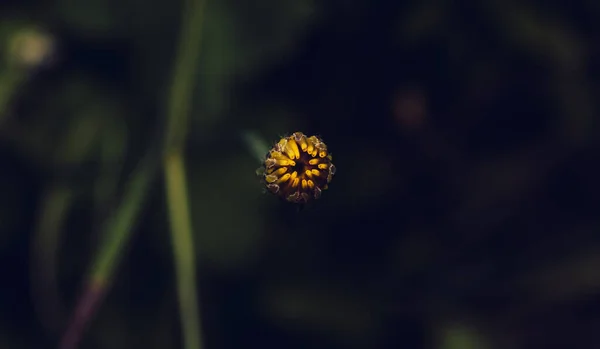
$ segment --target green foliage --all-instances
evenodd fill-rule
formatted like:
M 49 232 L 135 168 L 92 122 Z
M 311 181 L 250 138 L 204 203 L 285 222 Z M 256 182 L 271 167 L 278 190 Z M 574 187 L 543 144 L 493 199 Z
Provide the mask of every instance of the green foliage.
M 198 107 L 200 111 L 197 115 L 202 115 L 202 122 L 216 122 L 215 117 L 229 111 L 227 107 L 234 103 L 236 82 L 247 81 L 271 65 L 284 60 L 292 54 L 297 44 L 301 42 L 307 31 L 316 20 L 316 9 L 312 0 L 295 0 L 283 2 L 274 0 L 254 1 L 209 1 L 207 5 L 207 17 L 205 23 L 202 51 L 205 53 L 200 61 L 199 86 L 197 95 Z
M 176 344 L 182 325 L 192 347 L 206 326 L 214 346 L 235 347 L 257 338 L 246 333 L 275 332 L 288 340 L 323 341 L 323 347 L 365 348 L 414 335 L 393 326 L 412 321 L 436 336 L 438 349 L 502 348 L 506 336 L 516 343 L 550 342 L 562 333 L 574 342 L 585 342 L 585 326 L 574 326 L 558 308 L 584 303 L 598 294 L 598 220 L 586 203 L 597 203 L 597 100 L 595 25 L 588 19 L 599 13 L 597 2 L 573 2 L 573 9 L 500 1 L 460 6 L 444 1 L 404 2 L 397 7 L 365 0 L 352 3 L 317 2 L 310 0 L 208 1 L 202 17 L 189 25 L 188 43 L 178 47 L 180 28 L 192 12 L 180 10 L 189 2 L 126 0 L 60 0 L 41 2 L 14 2 L 21 19 L 0 9 L 0 253 L 9 270 L 0 292 L 0 347 L 37 348 L 42 337 L 54 342 L 62 326 L 60 307 L 73 308 L 81 279 L 107 287 L 116 281 L 81 347 L 164 348 Z M 341 170 L 327 196 L 316 208 L 292 214 L 270 196 L 263 195 L 254 172 L 265 149 L 283 134 L 311 129 L 325 138 Z M 530 324 L 547 324 L 552 317 L 565 328 L 532 340 Z M 155 180 L 162 160 L 166 172 L 175 173 L 167 187 Z M 210 325 L 200 326 L 195 310 L 201 307 Z M 408 86 L 418 92 L 394 100 Z M 23 273 L 31 273 L 33 291 L 28 290 Z M 179 296 L 181 319 L 172 316 Z M 209 305 L 196 307 L 196 292 Z M 197 279 L 205 287 L 207 293 L 194 291 Z M 168 167 L 166 154 L 175 156 L 175 166 Z M 200 51 L 178 59 L 197 44 Z M 35 309 L 24 308 L 31 293 Z M 81 275 L 91 261 L 91 275 Z M 474 311 L 477 320 L 464 323 Z M 499 298 L 503 306 L 491 306 Z

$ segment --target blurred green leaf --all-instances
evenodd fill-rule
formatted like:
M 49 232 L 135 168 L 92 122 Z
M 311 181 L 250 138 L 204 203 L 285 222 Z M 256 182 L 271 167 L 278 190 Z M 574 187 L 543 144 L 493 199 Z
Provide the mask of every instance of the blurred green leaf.
M 225 111 L 227 106 L 232 102 L 235 83 L 243 81 L 272 63 L 283 59 L 291 53 L 299 41 L 316 19 L 315 3 L 311 0 L 295 0 L 284 2 L 274 0 L 250 1 L 226 1 L 208 1 L 202 49 L 203 57 L 199 62 L 200 68 L 198 97 L 203 122 L 214 122 L 216 116 Z

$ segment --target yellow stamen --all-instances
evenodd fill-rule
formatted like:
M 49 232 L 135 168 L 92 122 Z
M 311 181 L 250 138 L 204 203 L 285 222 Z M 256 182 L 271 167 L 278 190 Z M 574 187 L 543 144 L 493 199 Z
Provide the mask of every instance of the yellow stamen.
M 294 138 L 298 144 L 299 144 L 302 151 L 306 151 L 308 144 L 307 146 L 306 136 L 300 132 L 296 132 L 295 134 L 294 132 Z
M 291 174 L 287 173 L 280 178 L 277 181 L 278 184 L 286 182 L 291 176 Z
M 302 189 L 306 189 L 308 185 L 306 179 L 302 179 Z
M 285 148 L 287 141 L 286 139 L 282 139 L 275 145 L 274 149 L 275 151 L 283 153 L 285 150 Z
M 265 175 L 265 180 L 267 183 L 271 183 L 275 182 L 278 178 L 278 176 L 272 175 L 267 175 L 266 177 Z
M 279 166 L 295 166 L 295 162 L 294 161 L 289 159 L 284 159 L 286 160 L 276 160 L 276 164 Z
M 313 142 L 317 139 L 313 136 L 312 136 L 307 139 L 307 147 L 306 152 L 310 154 L 313 152 L 314 148 L 314 144 Z
M 282 167 L 278 169 L 272 174 L 274 174 L 278 176 L 280 176 L 286 173 L 288 169 L 287 167 Z
M 320 150 L 319 155 L 321 158 L 325 158 L 327 154 L 326 151 L 321 151 Z
M 320 171 L 316 169 L 312 169 L 311 171 L 313 175 L 318 176 L 320 175 Z
M 292 139 L 289 139 L 286 147 L 287 153 L 291 159 L 298 159 L 300 158 L 300 154 L 298 146 L 296 142 Z
M 314 177 L 313 176 L 313 175 L 310 170 L 306 170 L 305 173 L 306 176 L 310 178 Z
M 310 159 L 308 163 L 310 164 L 308 165 L 317 165 L 319 163 L 320 159 L 314 158 L 312 159 Z
M 328 164 L 325 164 L 323 163 L 318 165 L 318 169 L 325 170 L 328 168 Z
M 280 152 L 276 151 L 271 151 L 270 153 L 270 157 L 274 159 L 281 160 L 288 159 L 288 157 Z
M 297 177 L 292 180 L 291 181 L 291 185 L 293 188 L 297 187 L 300 181 L 300 178 Z
M 310 189 L 314 189 L 314 185 L 315 186 L 313 181 L 312 180 L 308 180 L 307 183 Z

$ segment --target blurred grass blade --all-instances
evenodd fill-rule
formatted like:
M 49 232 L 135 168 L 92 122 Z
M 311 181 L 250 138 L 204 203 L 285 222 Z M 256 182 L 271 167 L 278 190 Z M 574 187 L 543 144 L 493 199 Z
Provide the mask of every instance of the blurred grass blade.
M 176 271 L 180 318 L 185 349 L 200 349 L 202 345 L 202 338 L 197 297 L 195 255 L 188 202 L 183 153 L 193 93 L 197 74 L 205 0 L 187 0 L 184 4 L 182 17 L 184 18 L 172 79 L 172 83 L 168 103 L 167 125 L 164 163 L 165 185 Z
M 91 319 L 109 287 L 119 261 L 131 236 L 135 222 L 140 212 L 156 170 L 156 164 L 150 152 L 142 161 L 135 171 L 126 187 L 126 191 L 118 208 L 108 221 L 103 235 L 104 239 L 94 263 L 87 283 L 84 287 L 83 293 L 76 306 L 67 329 L 60 344 L 61 349 L 72 349 L 77 347 L 86 325 Z
M 196 266 L 194 246 L 187 193 L 187 188 L 185 174 L 185 168 L 182 155 L 178 153 L 167 156 L 164 169 L 171 227 L 171 233 L 176 269 L 178 295 L 179 299 L 181 324 L 183 328 L 184 344 L 186 349 L 201 349 L 201 327 L 198 312 L 197 290 L 196 283 Z
M 65 317 L 63 305 L 60 299 L 57 278 L 57 262 L 61 230 L 72 204 L 74 195 L 73 190 L 59 185 L 51 185 L 44 193 L 32 243 L 31 266 L 32 299 L 38 316 L 46 331 L 52 334 L 56 334 L 64 324 Z
M 174 67 L 168 103 L 166 142 L 165 146 L 167 152 L 171 150 L 180 151 L 185 141 L 188 126 L 188 122 L 191 104 L 198 68 L 198 63 L 200 56 L 200 43 L 203 21 L 205 2 L 204 0 L 185 0 L 182 16 L 184 20 L 181 30 L 178 49 Z

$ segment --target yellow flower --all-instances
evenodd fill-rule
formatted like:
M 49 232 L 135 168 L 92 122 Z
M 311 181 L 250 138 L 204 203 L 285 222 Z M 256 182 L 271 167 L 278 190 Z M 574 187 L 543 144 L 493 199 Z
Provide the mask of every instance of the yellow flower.
M 289 202 L 300 204 L 306 203 L 313 199 L 318 199 L 331 181 L 336 169 L 332 162 L 332 156 L 328 153 L 326 144 L 317 136 L 308 137 L 300 132 L 295 132 L 290 136 L 283 138 L 269 151 L 263 164 L 263 181 L 268 191 L 283 198 Z

